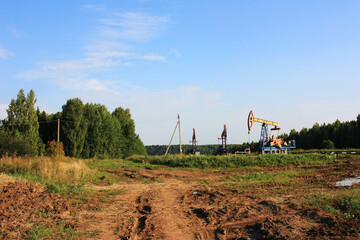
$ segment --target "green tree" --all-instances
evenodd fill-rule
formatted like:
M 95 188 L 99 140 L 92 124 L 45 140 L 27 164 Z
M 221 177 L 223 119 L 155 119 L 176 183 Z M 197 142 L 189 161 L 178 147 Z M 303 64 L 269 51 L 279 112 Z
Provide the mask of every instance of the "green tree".
M 124 142 L 120 124 L 110 113 L 104 105 L 96 104 L 86 104 L 84 110 L 85 117 L 87 124 L 87 133 L 84 145 L 82 156 L 85 158 L 91 158 L 95 157 L 100 158 L 122 158 L 122 146 Z
M 356 122 L 357 126 L 357 135 L 356 146 L 354 147 L 360 147 L 360 114 L 358 114 Z
M 73 99 L 69 99 L 66 104 L 62 108 L 61 124 L 62 134 L 62 140 L 64 147 L 65 154 L 68 156 L 77 157 L 81 157 L 82 152 L 84 145 L 85 138 L 87 130 L 87 123 L 84 118 L 84 105 L 78 97 Z
M 12 136 L 7 133 L 2 129 L 0 129 L 0 157 L 6 154 L 11 155 L 15 153 L 20 156 L 24 156 L 26 154 L 32 153 L 33 149 L 29 141 L 28 141 L 22 137 L 18 136 Z
M 3 128 L 5 132 L 11 136 L 18 138 L 22 138 L 26 140 L 30 144 L 31 148 L 30 155 L 38 155 L 44 153 L 44 145 L 41 140 L 39 136 L 39 128 L 38 117 L 36 113 L 35 106 L 36 102 L 35 93 L 32 89 L 25 97 L 24 89 L 21 89 L 18 94 L 16 99 L 12 99 L 7 110 L 7 118 L 3 122 Z
M 120 107 L 117 107 L 112 114 L 112 116 L 120 122 L 122 135 L 124 136 L 124 143 L 122 152 L 124 156 L 125 157 L 130 156 L 134 154 L 146 154 L 146 150 L 144 146 L 144 145 L 139 137 L 135 132 L 135 124 L 132 118 L 131 117 L 130 111 L 128 108 L 124 109 Z
M 323 140 L 321 144 L 321 148 L 324 149 L 334 149 L 335 147 L 334 143 L 330 140 Z

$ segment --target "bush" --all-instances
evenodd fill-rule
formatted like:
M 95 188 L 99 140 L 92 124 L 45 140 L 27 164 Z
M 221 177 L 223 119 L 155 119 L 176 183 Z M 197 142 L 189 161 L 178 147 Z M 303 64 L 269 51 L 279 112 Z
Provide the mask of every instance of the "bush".
M 334 143 L 330 140 L 323 140 L 321 144 L 321 148 L 324 149 L 335 149 L 335 147 Z
M 4 132 L 5 131 L 0 131 L 0 156 L 5 156 L 6 154 L 11 155 L 16 155 L 20 156 L 29 155 L 34 155 L 33 148 L 30 142 L 25 139 L 27 138 L 23 138 L 11 136 Z
M 65 156 L 63 144 L 62 142 L 57 142 L 54 140 L 50 142 L 48 141 L 46 148 L 46 153 L 47 155 L 52 157 L 59 158 Z

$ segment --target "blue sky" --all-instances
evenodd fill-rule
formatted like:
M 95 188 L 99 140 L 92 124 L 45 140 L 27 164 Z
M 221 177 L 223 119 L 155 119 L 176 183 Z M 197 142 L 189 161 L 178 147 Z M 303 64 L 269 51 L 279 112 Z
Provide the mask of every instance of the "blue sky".
M 253 109 L 256 117 L 279 122 L 282 132 L 288 133 L 293 128 L 299 131 L 303 127 L 311 127 L 315 122 L 324 123 L 353 120 L 360 112 L 360 0 L 336 1 L 240 1 L 192 1 L 138 0 L 89 1 L 1 0 L 0 8 L 0 119 L 6 118 L 7 105 L 22 87 L 27 92 L 34 88 L 37 98 L 37 106 L 49 113 L 60 111 L 67 99 L 77 97 L 84 101 L 104 104 L 111 112 L 117 107 L 130 108 L 136 124 L 137 132 L 146 145 L 167 144 L 175 127 L 177 113 L 180 113 L 183 143 L 191 140 L 192 128 L 196 129 L 199 144 L 215 144 L 222 131 L 223 124 L 227 124 L 229 144 L 260 139 L 260 124 L 254 126 L 252 133 L 248 138 L 246 121 L 249 111 Z

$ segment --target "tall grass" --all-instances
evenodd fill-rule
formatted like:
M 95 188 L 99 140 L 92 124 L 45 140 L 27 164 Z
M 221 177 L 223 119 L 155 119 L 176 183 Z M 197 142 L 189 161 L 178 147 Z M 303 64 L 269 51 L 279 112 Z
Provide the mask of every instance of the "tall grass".
M 78 181 L 83 178 L 91 174 L 95 170 L 92 170 L 83 163 L 74 159 L 68 158 L 57 159 L 48 157 L 38 157 L 34 158 L 24 157 L 20 157 L 12 156 L 14 157 L 3 156 L 0 160 L 0 172 L 2 172 L 26 178 L 30 180 L 38 180 L 45 179 L 58 184 L 71 184 Z
M 242 155 L 220 156 L 204 156 L 182 155 L 155 156 L 136 156 L 130 157 L 127 159 L 137 162 L 147 163 L 161 165 L 165 165 L 173 167 L 205 168 L 233 168 L 255 166 L 264 166 L 287 165 L 305 165 L 309 164 L 314 165 L 324 165 L 332 163 L 336 161 L 334 158 L 330 159 L 326 155 L 313 153 L 314 154 L 298 154 L 294 155 L 290 154 L 286 155 Z

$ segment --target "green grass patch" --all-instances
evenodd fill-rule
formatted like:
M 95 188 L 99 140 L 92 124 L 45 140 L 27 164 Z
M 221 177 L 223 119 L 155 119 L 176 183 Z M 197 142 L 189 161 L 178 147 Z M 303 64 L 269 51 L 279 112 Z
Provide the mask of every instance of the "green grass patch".
M 150 164 L 150 163 L 145 160 L 144 156 L 140 156 L 136 155 L 130 157 L 126 159 L 111 159 L 97 160 L 99 159 L 86 160 L 85 162 L 88 167 L 102 169 L 128 169 L 126 168 L 132 169 L 148 167 L 151 168 L 159 168 L 159 166 Z
M 335 163 L 337 160 L 333 158 L 331 159 L 327 158 L 327 156 L 322 154 L 313 153 L 311 154 L 297 154 L 279 155 L 271 154 L 265 155 L 241 155 L 219 156 L 204 156 L 182 155 L 155 156 L 136 156 L 128 158 L 128 160 L 139 164 L 146 163 L 153 165 L 163 165 L 172 167 L 191 168 L 201 168 L 199 169 L 212 168 L 218 169 L 225 168 L 249 168 L 257 166 L 260 167 L 269 166 L 292 165 L 298 166 L 299 165 L 325 165 Z
M 56 225 L 57 226 L 52 226 L 41 224 L 37 224 L 33 226 L 31 230 L 27 233 L 27 238 L 25 238 L 31 240 L 34 239 L 75 239 L 76 235 L 76 233 L 74 229 L 66 224 L 66 222 L 61 222 Z
M 283 172 L 273 173 L 275 172 L 268 173 L 258 172 L 247 174 L 238 174 L 225 177 L 221 179 L 225 186 L 228 186 L 242 188 L 248 188 L 253 186 L 257 186 L 273 184 L 280 184 L 287 183 L 291 182 L 293 177 L 298 175 L 301 173 L 298 171 L 286 171 L 288 172 Z
M 102 190 L 99 190 L 99 192 L 103 194 L 110 195 L 110 196 L 113 195 L 117 195 L 124 194 L 125 192 L 125 190 L 111 189 L 112 190 L 106 189 Z
M 357 216 L 360 212 L 360 189 L 345 189 L 329 193 L 320 192 L 313 193 L 306 196 L 307 200 L 306 199 L 306 204 L 318 207 L 326 210 L 339 216 L 343 218 L 353 218 Z
M 99 234 L 103 231 L 99 230 L 94 230 L 90 232 L 89 232 L 88 236 L 91 238 L 95 237 L 99 235 L 101 235 Z

